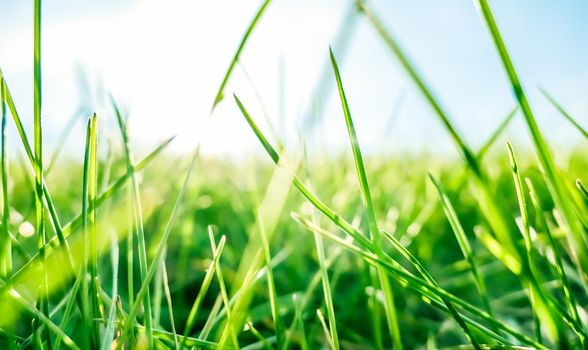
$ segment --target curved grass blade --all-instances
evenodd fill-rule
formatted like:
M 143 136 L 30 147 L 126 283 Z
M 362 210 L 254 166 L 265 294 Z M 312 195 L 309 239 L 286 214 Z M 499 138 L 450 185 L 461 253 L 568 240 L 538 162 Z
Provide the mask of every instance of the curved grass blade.
M 231 323 L 232 319 L 232 314 L 231 309 L 230 302 L 225 284 L 221 267 L 220 262 L 217 262 L 214 267 L 217 278 L 220 288 L 220 292 L 221 296 L 226 312 L 227 318 L 227 322 Z M 217 255 L 217 246 L 215 241 L 212 227 L 209 224 L 208 229 L 208 234 L 211 247 L 213 255 Z M 239 349 L 239 344 L 235 332 L 231 327 L 230 331 L 234 347 Z M 268 270 L 268 279 L 269 277 L 269 268 Z M 268 253 L 269 255 L 269 248 Z M 277 343 L 280 344 L 280 342 Z
M 372 240 L 375 244 L 379 256 L 382 255 L 382 245 L 380 239 L 380 234 L 374 209 L 364 165 L 355 130 L 351 116 L 337 64 L 332 51 L 330 51 L 330 55 L 341 101 L 346 123 L 353 152 L 361 190 L 363 203 L 367 210 L 368 221 L 372 235 Z M 462 329 L 474 347 L 478 349 L 479 347 L 475 338 L 459 314 L 450 303 L 447 303 L 447 307 L 453 315 L 456 321 Z M 386 300 L 386 304 L 393 303 L 393 299 L 387 275 L 381 270 L 378 274 Z M 387 305 L 388 309 L 386 312 L 389 323 L 397 319 L 393 307 Z M 391 330 L 398 333 L 391 333 L 399 339 L 395 343 L 395 347 L 401 349 L 400 334 L 396 323 Z M 425 278 L 431 283 L 435 283 L 430 275 L 426 274 Z
M 533 141 L 534 147 L 542 168 L 543 173 L 551 195 L 565 222 L 565 231 L 575 250 L 575 262 L 580 270 L 585 285 L 588 285 L 588 243 L 586 239 L 586 232 L 581 222 L 574 212 L 573 207 L 573 198 L 564 186 L 555 166 L 552 155 L 546 142 L 538 127 L 537 123 L 508 52 L 488 4 L 486 0 L 474 0 L 488 28 L 502 62 L 505 71 L 510 81 L 513 92 L 523 114 Z
M 99 304 L 97 291 L 95 290 L 96 264 L 95 257 L 97 259 L 95 229 L 95 214 L 93 210 L 94 194 L 94 187 L 95 175 L 94 170 L 95 166 L 96 130 L 96 114 L 88 119 L 86 137 L 86 142 L 84 156 L 82 202 L 82 223 L 84 239 L 84 243 L 82 269 L 82 297 L 85 308 L 83 318 L 87 325 L 87 330 L 90 335 L 90 341 L 94 349 L 100 348 L 100 336 L 98 320 L 99 319 L 98 306 Z M 90 273 L 90 285 L 87 284 L 86 275 L 89 266 Z
M 131 182 L 133 210 L 133 216 L 137 237 L 137 242 L 140 277 L 143 282 L 146 280 L 148 267 L 143 218 L 141 199 L 141 194 L 138 181 L 135 170 L 135 160 L 131 148 L 130 141 L 128 136 L 127 125 L 118 106 L 111 95 L 110 98 L 111 102 L 114 109 L 124 147 L 127 172 L 131 174 Z M 147 288 L 142 297 L 144 312 L 144 320 L 148 345 L 149 349 L 153 346 L 152 327 L 152 319 L 151 300 L 149 288 Z
M 452 204 L 440 183 L 436 178 L 429 174 L 430 179 L 438 191 L 441 201 L 442 206 L 446 216 L 449 221 L 464 257 L 468 263 L 469 267 L 482 300 L 485 309 L 491 317 L 494 315 L 488 295 L 486 285 L 483 278 L 480 274 L 476 263 L 474 254 L 468 239 Z
M 330 60 L 334 73 L 347 127 L 360 187 L 360 191 L 363 204 L 366 209 L 367 219 L 372 241 L 378 249 L 378 253 L 382 249 L 380 233 L 376 218 L 366 173 L 359 144 L 347 102 L 338 67 L 331 48 L 329 50 Z M 382 289 L 384 297 L 384 306 L 389 332 L 394 344 L 394 349 L 402 349 L 403 347 L 398 322 L 398 317 L 394 303 L 393 291 L 392 291 L 388 277 L 383 271 L 382 267 L 376 267 L 378 283 Z
M 8 189 L 9 164 L 6 125 L 6 108 L 5 97 L 6 93 L 2 75 L 0 72 L 0 105 L 1 127 L 0 135 L 1 139 L 1 162 L 2 208 L 2 230 L 0 236 L 0 275 L 2 278 L 6 278 L 12 273 L 12 249 L 10 235 L 8 227 L 9 212 Z
M 551 95 L 547 93 L 547 91 L 541 88 L 540 90 L 541 92 L 553 106 L 557 109 L 559 113 L 567 119 L 584 137 L 584 138 L 588 139 L 588 131 L 583 127 L 564 109 Z
M 516 243 L 517 237 L 513 234 L 518 230 L 510 213 L 506 211 L 507 207 L 503 198 L 497 195 L 496 191 L 492 189 L 488 181 L 487 176 L 481 167 L 479 161 L 457 131 L 448 115 L 409 59 L 393 37 L 385 28 L 383 24 L 367 6 L 364 0 L 358 0 L 358 5 L 360 9 L 398 60 L 441 121 L 459 150 L 466 164 L 475 176 L 476 195 L 479 199 L 478 201 L 483 213 L 495 234 L 498 236 L 510 255 L 518 258 L 520 252 Z
M 182 340 L 180 344 L 180 350 L 183 350 L 188 343 L 189 336 L 194 326 L 199 309 L 213 279 L 215 271 L 214 266 L 219 260 L 225 245 L 226 238 L 223 234 L 217 247 L 217 252 L 214 256 L 207 269 L 199 291 L 190 310 L 183 332 Z
M 577 309 L 577 304 L 575 299 L 562 262 L 562 258 L 559 249 L 547 222 L 544 215 L 544 211 L 534 186 L 530 178 L 525 178 L 529 195 L 537 216 L 540 227 L 546 234 L 549 240 L 549 243 L 552 249 L 556 269 L 567 304 L 568 310 L 577 324 L 580 325 L 579 329 L 574 329 L 578 334 L 581 343 L 585 347 L 587 335 Z
M 112 344 L 114 340 L 115 330 L 117 318 L 116 302 L 111 302 L 109 310 L 108 320 L 106 326 L 102 340 L 101 350 L 108 350 L 112 348 Z M 117 300 L 118 296 L 118 282 L 119 260 L 119 253 L 118 242 L 115 235 L 113 235 L 112 240 L 111 256 L 112 268 L 112 287 L 111 300 Z
M 530 231 L 530 226 L 526 200 L 524 196 L 524 189 L 518 169 L 518 165 L 516 159 L 511 143 L 507 141 L 507 147 L 513 181 L 515 185 L 515 189 L 522 221 L 523 231 L 522 229 L 525 246 L 527 262 L 530 269 L 530 278 L 536 279 L 537 269 L 534 262 L 532 242 Z M 537 303 L 533 297 L 535 293 L 531 291 L 530 296 L 531 304 L 534 310 L 534 321 L 536 337 L 540 342 L 542 341 L 540 313 L 537 310 Z M 548 315 L 549 319 L 545 321 L 546 323 L 553 324 L 553 320 L 550 314 Z M 557 338 L 557 333 L 552 337 Z M 537 293 L 543 293 L 538 290 Z
M 137 294 L 137 298 L 131 308 L 122 332 L 123 336 L 123 339 L 125 339 L 132 327 L 135 318 L 138 312 L 142 301 L 145 306 L 146 295 L 148 295 L 149 288 L 151 281 L 156 274 L 159 262 L 162 257 L 166 243 L 171 233 L 176 218 L 177 212 L 184 197 L 190 176 L 198 154 L 198 148 L 194 153 L 183 183 L 179 193 L 173 206 L 172 211 L 164 229 L 163 233 L 159 242 L 151 264 L 145 273 L 145 275 L 142 279 L 142 284 Z
M 232 73 L 236 65 L 248 39 L 262 15 L 268 6 L 271 0 L 263 0 L 263 2 L 253 18 L 244 34 L 229 66 L 227 70 L 219 88 L 216 94 L 215 99 L 211 108 L 211 115 L 218 103 L 222 101 L 225 88 Z

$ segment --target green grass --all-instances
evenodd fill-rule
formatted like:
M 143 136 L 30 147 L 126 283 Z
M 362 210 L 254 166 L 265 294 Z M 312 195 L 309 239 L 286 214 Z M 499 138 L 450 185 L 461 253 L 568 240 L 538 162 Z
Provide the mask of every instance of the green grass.
M 241 162 L 200 156 L 198 145 L 192 157 L 164 153 L 173 138 L 166 140 L 137 162 L 124 111 L 111 96 L 112 111 L 88 118 L 83 160 L 73 161 L 59 157 L 64 139 L 49 159 L 44 154 L 42 125 L 48 123 L 42 111 L 41 2 L 35 0 L 33 67 L 34 85 L 32 144 L 4 76 L 0 70 L 2 216 L 0 236 L 0 310 L 9 310 L 0 319 L 0 348 L 69 349 L 260 349 L 371 348 L 518 349 L 587 348 L 586 309 L 588 302 L 588 247 L 586 240 L 588 221 L 585 144 L 569 151 L 548 146 L 549 133 L 539 127 L 487 1 L 475 1 L 505 69 L 518 107 L 506 114 L 477 151 L 468 144 L 411 59 L 379 16 L 362 0 L 347 14 L 313 100 L 323 103 L 328 93 L 339 93 L 341 125 L 346 125 L 351 152 L 318 156 L 286 147 L 271 124 L 267 126 L 271 141 L 255 121 L 269 117 L 252 115 L 235 93 L 233 110 L 244 119 L 266 155 Z M 416 155 L 393 157 L 363 153 L 355 126 L 366 121 L 351 112 L 343 72 L 338 64 L 349 45 L 349 26 L 360 20 L 371 26 L 427 103 L 454 144 L 460 157 Z M 247 42 L 271 1 L 264 0 L 246 29 L 215 96 L 213 110 L 221 101 Z M 517 139 L 503 147 L 505 131 L 516 116 L 523 117 L 532 141 L 532 149 L 519 149 Z M 588 135 L 579 121 L 543 89 L 544 98 L 584 137 Z M 7 128 L 15 126 L 20 148 L 9 148 Z M 114 121 L 118 127 L 114 141 L 108 142 L 104 126 Z M 303 144 L 316 134 L 310 128 L 299 134 Z M 62 135 L 71 134 L 68 122 Z M 33 226 L 33 238 L 24 234 Z M 315 126 L 317 119 L 303 121 Z

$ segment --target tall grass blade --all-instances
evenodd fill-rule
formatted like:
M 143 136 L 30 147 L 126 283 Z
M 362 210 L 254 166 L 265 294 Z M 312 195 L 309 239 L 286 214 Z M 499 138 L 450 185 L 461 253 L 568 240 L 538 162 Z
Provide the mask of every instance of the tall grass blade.
M 180 191 L 173 206 L 170 216 L 167 222 L 162 235 L 158 244 L 151 264 L 146 271 L 136 299 L 130 310 L 125 324 L 123 330 L 123 340 L 127 334 L 128 335 L 135 317 L 137 314 L 141 306 L 142 301 L 145 306 L 146 295 L 148 295 L 149 287 L 152 280 L 156 273 L 165 249 L 166 244 L 171 234 L 178 210 L 183 200 L 190 176 L 194 166 L 198 152 L 196 149 L 193 156 Z
M 437 99 L 404 52 L 393 37 L 386 29 L 382 23 L 369 8 L 363 0 L 359 0 L 358 4 L 360 9 L 398 60 L 437 115 L 459 150 L 466 164 L 475 176 L 475 183 L 476 195 L 483 213 L 495 234 L 499 237 L 504 246 L 508 250 L 510 255 L 519 258 L 520 253 L 516 243 L 515 233 L 517 228 L 511 215 L 507 211 L 503 198 L 497 195 L 495 190 L 491 188 L 486 175 L 474 154 L 457 131 L 448 115 L 441 106 Z
M 530 198 L 536 213 L 537 221 L 541 230 L 543 230 L 548 238 L 553 254 L 558 279 L 559 279 L 566 301 L 567 306 L 570 313 L 577 324 L 580 325 L 579 330 L 576 329 L 580 338 L 581 344 L 585 347 L 587 335 L 578 311 L 576 301 L 566 273 L 564 267 L 561 254 L 558 246 L 544 215 L 544 211 L 532 181 L 530 178 L 525 178 Z
M 429 173 L 429 177 L 436 188 L 440 197 L 442 206 L 446 216 L 449 221 L 464 257 L 466 260 L 483 303 L 485 309 L 489 315 L 494 315 L 490 302 L 490 299 L 488 295 L 486 285 L 483 278 L 480 274 L 477 266 L 476 259 L 466 234 L 451 202 L 438 180 Z
M 137 235 L 137 244 L 139 263 L 139 270 L 141 279 L 143 283 L 146 281 L 148 268 L 147 257 L 141 200 L 139 184 L 135 171 L 135 160 L 131 148 L 130 141 L 128 136 L 127 125 L 123 118 L 121 111 L 111 95 L 110 97 L 111 102 L 114 109 L 122 140 L 125 153 L 125 159 L 127 168 L 127 172 L 131 173 L 131 186 L 133 198 L 133 218 L 135 223 L 135 227 Z M 151 301 L 149 288 L 146 289 L 142 298 L 144 313 L 144 320 L 146 332 L 148 347 L 153 347 L 152 326 L 152 318 Z
M 1 139 L 1 170 L 2 198 L 2 230 L 0 236 L 0 277 L 7 278 L 12 272 L 12 249 L 10 235 L 8 226 L 9 220 L 8 182 L 9 170 L 8 146 L 7 142 L 6 119 L 6 106 L 5 99 L 6 91 L 3 80 L 3 76 L 0 71 L 0 105 L 1 127 L 0 135 Z
M 224 279 L 220 262 L 217 261 L 214 268 L 216 274 L 220 289 L 221 298 L 225 308 L 227 317 L 227 322 L 230 323 L 232 322 L 232 315 L 230 302 Z M 218 248 L 216 244 L 212 227 L 209 224 L 208 229 L 208 235 L 213 255 L 217 255 L 217 250 Z M 231 327 L 230 331 L 234 347 L 239 349 L 239 343 L 235 331 Z M 277 343 L 280 344 L 280 342 Z
M 355 130 L 340 76 L 339 70 L 332 51 L 330 51 L 330 55 L 337 83 L 339 93 L 345 117 L 345 119 L 353 152 L 361 190 L 363 203 L 367 210 L 368 221 L 372 235 L 372 240 L 375 244 L 378 256 L 382 256 L 382 247 L 380 239 L 380 234 L 376 218 L 364 165 Z M 389 323 L 397 319 L 394 309 L 387 304 L 393 303 L 393 299 L 388 278 L 383 269 L 378 268 L 378 277 L 382 286 L 387 306 L 389 308 L 386 312 Z M 480 348 L 472 333 L 451 304 L 447 302 L 447 306 L 466 335 L 476 349 Z M 399 338 L 400 334 L 396 323 L 393 330 L 399 334 L 391 333 Z M 400 340 L 395 342 L 395 347 L 402 348 Z M 432 278 L 427 274 L 428 278 L 432 284 L 434 283 Z M 410 259 L 416 261 L 416 259 Z M 406 251 L 405 249 L 400 249 Z
M 221 102 L 224 96 L 224 90 L 235 67 L 249 37 L 253 31 L 258 22 L 262 15 L 265 11 L 269 4 L 271 0 L 264 0 L 250 23 L 245 32 L 226 72 L 224 76 L 220 86 L 215 96 L 215 99 L 212 106 L 210 114 L 212 113 L 219 102 Z
M 343 110 L 352 150 L 359 182 L 362 201 L 367 213 L 367 219 L 371 235 L 371 239 L 375 244 L 379 252 L 382 248 L 380 234 L 366 174 L 362 156 L 357 137 L 347 102 L 338 67 L 331 48 L 329 52 L 331 62 L 335 76 L 338 90 Z M 403 348 L 398 322 L 398 318 L 394 304 L 394 299 L 393 294 L 388 277 L 384 272 L 382 268 L 377 267 L 377 278 L 382 290 L 384 297 L 384 308 L 386 315 L 389 332 L 394 344 L 394 348 L 399 349 Z
M 540 162 L 543 174 L 554 202 L 561 213 L 565 224 L 564 228 L 568 238 L 576 250 L 575 262 L 581 272 L 584 283 L 588 286 L 588 245 L 586 239 L 586 232 L 581 222 L 573 210 L 573 198 L 568 191 L 567 187 L 563 184 L 555 166 L 552 155 L 546 142 L 538 127 L 536 120 L 509 55 L 490 8 L 486 0 L 474 0 L 490 32 L 517 101 L 525 118 L 527 126 L 532 138 L 535 150 Z
M 187 344 L 188 338 L 194 326 L 200 307 L 214 277 L 215 271 L 214 266 L 219 260 L 225 245 L 226 237 L 222 236 L 217 247 L 217 252 L 214 256 L 207 269 L 199 291 L 195 299 L 190 311 L 184 327 L 182 340 L 180 343 L 180 350 L 184 349 Z
M 106 327 L 102 339 L 101 350 L 108 350 L 112 349 L 112 345 L 114 340 L 116 323 L 117 319 L 116 301 L 119 296 L 118 293 L 118 284 L 119 262 L 119 250 L 117 238 L 113 234 L 112 241 L 111 255 L 112 273 L 112 286 L 111 299 L 112 301 L 109 309 Z
M 557 102 L 546 90 L 542 89 L 540 89 L 542 93 L 548 100 L 558 111 L 561 115 L 571 123 L 584 137 L 584 138 L 588 139 L 588 131 L 583 127 L 564 109 L 562 105 Z

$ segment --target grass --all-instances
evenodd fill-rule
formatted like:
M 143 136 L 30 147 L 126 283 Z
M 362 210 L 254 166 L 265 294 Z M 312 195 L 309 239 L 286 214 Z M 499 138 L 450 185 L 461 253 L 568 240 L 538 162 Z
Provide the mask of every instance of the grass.
M 270 124 L 271 141 L 235 93 L 235 105 L 268 157 L 239 162 L 202 157 L 197 146 L 191 158 L 163 152 L 174 138 L 167 139 L 137 163 L 125 112 L 111 96 L 112 112 L 88 117 L 83 161 L 68 161 L 59 157 L 62 141 L 44 168 L 41 50 L 41 1 L 34 3 L 34 64 L 33 137 L 30 143 L 5 77 L 0 70 L 2 213 L 0 237 L 0 309 L 11 310 L 0 318 L 0 348 L 47 349 L 256 349 L 375 348 L 516 349 L 587 348 L 586 307 L 588 300 L 588 247 L 585 236 L 588 225 L 588 192 L 583 184 L 588 166 L 583 145 L 572 151 L 549 147 L 546 132 L 539 127 L 487 1 L 475 1 L 508 77 L 518 107 L 509 112 L 477 152 L 468 144 L 411 59 L 379 17 L 364 1 L 357 1 L 345 19 L 333 51 L 313 100 L 322 104 L 330 89 L 337 90 L 351 151 L 319 158 L 289 148 Z M 352 114 L 338 60 L 348 48 L 350 29 L 359 19 L 370 25 L 405 71 L 455 145 L 461 158 L 437 158 L 425 155 L 386 158 L 376 153 L 365 157 L 355 127 L 363 118 Z M 241 53 L 271 1 L 264 0 L 247 27 L 216 94 L 212 110 L 221 102 Z M 502 147 L 505 131 L 516 116 L 522 116 L 532 141 L 532 149 L 518 149 L 516 140 Z M 579 121 L 543 89 L 544 98 L 584 137 L 588 135 Z M 116 122 L 118 138 L 107 145 L 103 127 L 109 118 Z M 18 135 L 21 149 L 8 148 L 9 115 Z M 307 129 L 299 135 L 303 141 L 314 133 Z M 560 157 L 568 159 L 564 167 L 558 167 Z M 70 122 L 61 135 L 70 135 Z M 315 118 L 303 124 L 317 125 Z

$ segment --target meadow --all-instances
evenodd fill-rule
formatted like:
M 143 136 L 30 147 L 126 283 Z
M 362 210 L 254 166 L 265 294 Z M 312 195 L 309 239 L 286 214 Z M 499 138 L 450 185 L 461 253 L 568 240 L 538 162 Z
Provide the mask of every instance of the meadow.
M 432 109 L 460 157 L 418 154 L 395 157 L 372 153 L 364 155 L 354 127 L 363 121 L 349 110 L 344 76 L 340 73 L 336 55 L 330 52 L 331 77 L 340 101 L 340 121 L 348 131 L 349 146 L 344 153 L 318 155 L 286 148 L 276 136 L 257 127 L 263 116 L 251 115 L 247 106 L 253 103 L 230 93 L 227 86 L 241 54 L 271 1 L 264 0 L 243 36 L 221 82 L 211 109 L 222 103 L 231 104 L 242 114 L 264 155 L 239 161 L 200 155 L 198 146 L 190 156 L 169 152 L 170 139 L 147 152 L 136 152 L 128 131 L 127 116 L 111 95 L 109 114 L 88 117 L 82 163 L 59 155 L 55 150 L 43 149 L 41 68 L 41 1 L 35 0 L 34 121 L 32 132 L 23 123 L 10 93 L 10 84 L 0 72 L 2 131 L 2 217 L 0 237 L 0 347 L 8 349 L 319 349 L 588 349 L 587 329 L 588 281 L 588 192 L 582 183 L 588 168 L 585 144 L 571 150 L 550 148 L 546 140 L 550 131 L 540 129 L 486 0 L 475 0 L 513 91 L 513 109 L 480 148 L 474 149 L 463 138 L 417 68 L 367 4 L 357 0 L 357 11 L 373 28 Z M 516 117 L 522 119 L 532 142 L 531 150 L 506 141 L 504 134 Z M 588 132 L 549 94 L 543 93 L 554 109 L 588 141 Z M 119 127 L 113 143 L 106 144 L 96 125 L 111 117 Z M 18 129 L 19 150 L 8 147 L 6 127 L 10 122 Z

